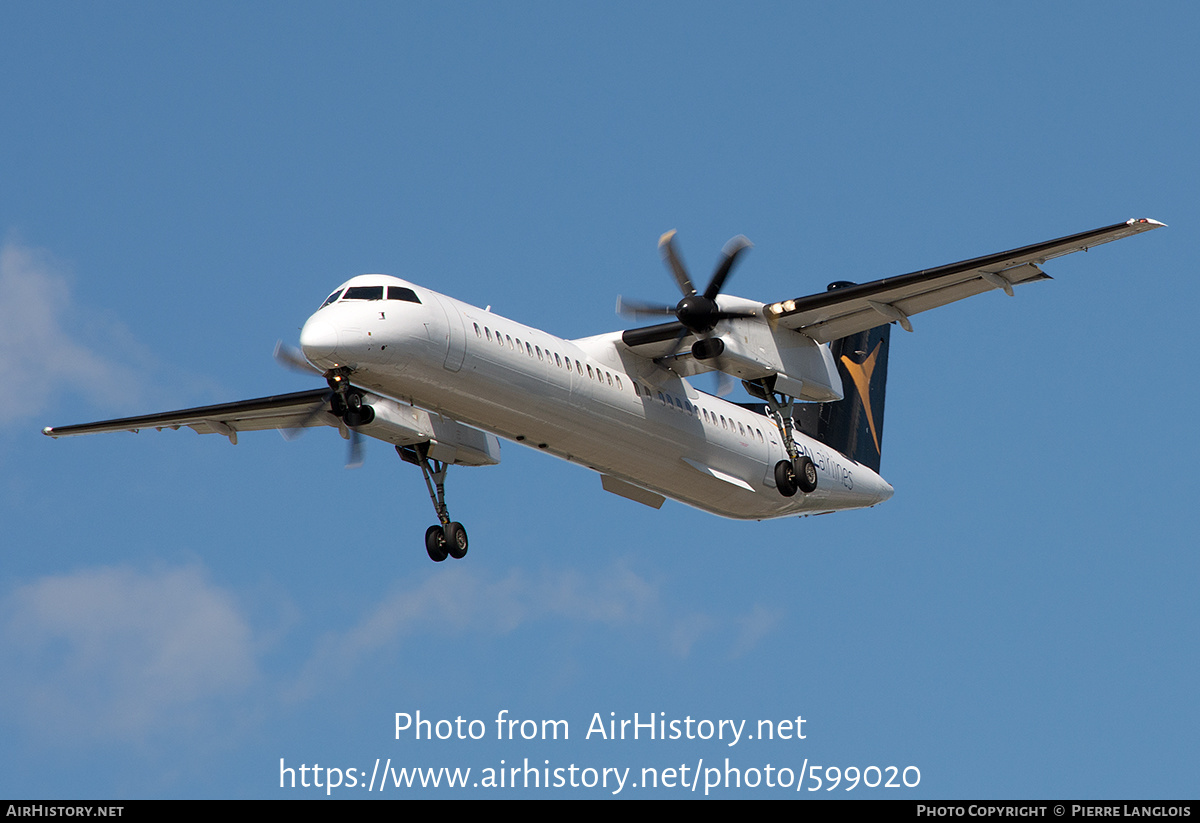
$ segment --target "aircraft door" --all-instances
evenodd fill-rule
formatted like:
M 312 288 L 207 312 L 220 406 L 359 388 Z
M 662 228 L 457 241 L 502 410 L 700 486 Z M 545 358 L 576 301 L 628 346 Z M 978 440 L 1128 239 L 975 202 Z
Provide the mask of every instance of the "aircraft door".
M 436 299 L 445 320 L 444 337 L 447 348 L 443 366 L 451 372 L 458 372 L 461 368 L 465 359 L 466 335 L 463 317 L 456 306 L 449 300 L 437 294 Z
M 584 363 L 583 358 L 571 357 L 568 361 L 570 376 L 570 403 L 577 407 L 588 407 L 593 401 L 593 390 L 592 383 L 594 379 L 587 376 L 587 364 Z

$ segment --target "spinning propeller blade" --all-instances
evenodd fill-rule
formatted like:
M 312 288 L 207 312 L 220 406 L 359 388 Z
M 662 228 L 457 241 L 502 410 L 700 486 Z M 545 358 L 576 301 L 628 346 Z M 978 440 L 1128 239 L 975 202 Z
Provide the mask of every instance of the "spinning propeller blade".
M 319 401 L 313 404 L 308 412 L 298 425 L 280 431 L 285 440 L 291 441 L 296 439 L 324 413 L 335 414 L 331 402 L 337 393 L 332 387 Z M 320 375 L 326 377 L 325 373 L 310 364 L 304 357 L 300 350 L 278 341 L 274 350 L 274 358 L 281 365 L 291 370 Z M 364 447 L 362 435 L 355 427 L 346 425 L 349 435 L 346 468 L 358 468 L 364 463 Z
M 698 293 L 679 254 L 674 238 L 676 233 L 673 229 L 660 238 L 659 245 L 664 261 L 684 296 L 673 308 L 666 305 L 622 298 L 618 298 L 618 312 L 633 315 L 674 316 L 687 332 L 700 336 L 710 332 L 719 321 L 733 318 L 755 316 L 751 313 L 722 311 L 716 300 L 742 253 L 753 245 L 745 236 L 738 235 L 724 245 L 721 257 L 703 294 Z
M 301 351 L 278 340 L 274 350 L 274 359 L 281 365 L 290 370 L 311 373 L 323 376 L 324 372 L 311 364 L 307 361 Z

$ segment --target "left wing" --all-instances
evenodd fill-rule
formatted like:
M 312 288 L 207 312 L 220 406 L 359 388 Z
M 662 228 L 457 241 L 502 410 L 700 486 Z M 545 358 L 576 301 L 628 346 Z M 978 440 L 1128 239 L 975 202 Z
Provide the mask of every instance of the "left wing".
M 224 435 L 236 444 L 238 432 L 326 425 L 343 428 L 343 422 L 319 406 L 327 402 L 330 392 L 327 388 L 169 412 L 61 427 L 44 427 L 43 434 L 54 438 L 95 433 L 125 431 L 138 432 L 142 429 L 155 429 L 188 427 L 201 434 L 214 433 Z
M 500 445 L 496 436 L 463 424 L 451 418 L 352 387 L 361 397 L 364 411 L 370 409 L 370 415 L 360 424 L 351 427 L 331 411 L 332 390 L 326 388 L 148 415 L 60 427 L 45 427 L 42 433 L 53 438 L 109 432 L 188 427 L 201 434 L 220 433 L 236 445 L 239 432 L 323 426 L 336 427 L 343 438 L 350 441 L 350 458 L 347 466 L 361 463 L 360 434 L 403 447 L 427 443 L 430 458 L 448 463 L 473 466 L 494 465 L 500 461 Z
M 763 311 L 768 320 L 798 331 L 822 344 L 894 321 L 909 331 L 913 331 L 908 316 L 994 289 L 1000 289 L 1011 295 L 1013 286 L 1050 278 L 1038 267 L 1047 260 L 1161 227 L 1163 223 L 1145 217 L 1012 250 L 912 273 L 834 289 L 805 297 L 766 305 Z

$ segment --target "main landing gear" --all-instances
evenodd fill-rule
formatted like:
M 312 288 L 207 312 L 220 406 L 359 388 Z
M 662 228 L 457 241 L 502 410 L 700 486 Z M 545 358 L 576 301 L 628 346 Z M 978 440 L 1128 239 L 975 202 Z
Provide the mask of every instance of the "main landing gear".
M 788 456 L 788 460 L 780 460 L 773 469 L 777 489 L 783 497 L 793 497 L 798 490 L 807 494 L 816 490 L 818 483 L 818 473 L 815 465 L 807 455 L 800 454 L 794 441 L 792 412 L 794 399 L 772 391 L 761 381 L 743 381 L 750 394 L 766 401 L 769 414 L 779 430 Z
M 777 489 L 782 496 L 789 497 L 794 496 L 798 489 L 808 494 L 816 489 L 818 480 L 816 467 L 807 455 L 802 455 L 797 458 L 795 463 L 788 460 L 781 460 L 775 465 L 774 473 Z
M 448 556 L 458 560 L 465 557 L 468 550 L 468 539 L 466 531 L 462 524 L 450 520 L 444 498 L 444 483 L 448 464 L 428 458 L 428 442 L 413 446 L 396 446 L 397 452 L 402 459 L 419 467 L 424 477 L 439 523 L 428 528 L 425 535 L 425 545 L 427 553 L 433 562 L 443 562 Z

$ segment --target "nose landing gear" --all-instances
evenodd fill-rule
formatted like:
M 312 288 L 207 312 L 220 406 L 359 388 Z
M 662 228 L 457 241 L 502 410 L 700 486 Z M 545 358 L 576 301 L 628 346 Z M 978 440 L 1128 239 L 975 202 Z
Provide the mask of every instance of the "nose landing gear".
M 448 556 L 460 560 L 468 553 L 468 539 L 466 530 L 461 523 L 451 521 L 444 499 L 444 483 L 448 464 L 428 458 L 429 443 L 422 443 L 407 447 L 397 446 L 396 451 L 402 459 L 418 466 L 422 471 L 430 497 L 438 517 L 439 524 L 428 527 L 425 536 L 425 545 L 428 556 L 435 562 L 443 562 Z

